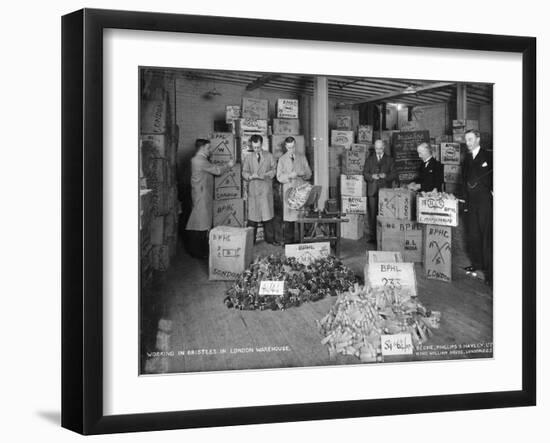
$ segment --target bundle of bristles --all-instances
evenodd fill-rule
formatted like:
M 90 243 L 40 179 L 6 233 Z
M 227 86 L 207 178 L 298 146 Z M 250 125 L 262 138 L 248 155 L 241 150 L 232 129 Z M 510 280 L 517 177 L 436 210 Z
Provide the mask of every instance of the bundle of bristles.
M 321 343 L 328 345 L 329 356 L 332 360 L 339 354 L 356 356 L 362 362 L 373 362 L 382 361 L 381 346 L 381 335 L 386 334 L 410 333 L 415 347 L 419 344 L 425 342 L 432 333 L 431 329 L 439 327 L 440 313 L 427 310 L 416 298 L 403 297 L 394 289 L 377 289 L 365 288 L 357 284 L 349 290 L 339 295 L 335 303 L 327 315 L 317 323 L 324 338 Z

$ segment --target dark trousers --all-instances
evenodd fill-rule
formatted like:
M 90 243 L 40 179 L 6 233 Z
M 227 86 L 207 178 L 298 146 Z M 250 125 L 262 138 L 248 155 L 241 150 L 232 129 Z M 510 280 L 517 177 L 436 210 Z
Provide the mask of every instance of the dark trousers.
M 185 248 L 189 255 L 195 258 L 202 258 L 200 259 L 208 258 L 209 252 L 209 248 L 208 231 L 185 230 L 184 238 L 184 242 Z
M 284 221 L 283 226 L 284 243 L 286 244 L 290 244 L 295 242 L 295 222 L 288 221 Z
M 492 280 L 493 266 L 493 219 L 492 202 L 487 200 L 486 204 L 482 204 L 470 205 L 466 218 L 466 227 L 468 251 L 472 266 L 476 269 L 483 270 L 489 280 Z
M 264 230 L 264 238 L 267 243 L 274 243 L 274 230 L 273 219 L 262 222 Z M 254 243 L 256 242 L 257 228 L 259 222 L 251 221 L 253 220 L 247 220 L 247 226 L 254 228 Z
M 370 239 L 376 240 L 377 212 L 378 214 L 378 193 L 372 196 L 368 196 L 367 200 L 368 202 L 368 211 L 369 233 Z

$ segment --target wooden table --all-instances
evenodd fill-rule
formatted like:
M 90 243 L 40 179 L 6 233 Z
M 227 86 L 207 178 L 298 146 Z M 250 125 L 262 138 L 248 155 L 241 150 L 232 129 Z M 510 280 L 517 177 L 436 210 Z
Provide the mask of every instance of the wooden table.
M 325 217 L 318 216 L 310 217 L 305 216 L 298 218 L 295 224 L 295 238 L 298 238 L 299 243 L 307 243 L 333 241 L 335 242 L 335 255 L 340 258 L 340 256 L 341 222 L 348 222 L 349 220 L 336 215 L 335 216 Z M 311 234 L 306 236 L 306 225 L 313 225 Z

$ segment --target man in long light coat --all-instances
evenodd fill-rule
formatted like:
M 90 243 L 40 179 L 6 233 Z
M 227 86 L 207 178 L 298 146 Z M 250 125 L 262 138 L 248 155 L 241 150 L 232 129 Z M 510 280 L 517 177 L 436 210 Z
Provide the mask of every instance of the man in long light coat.
M 248 207 L 248 226 L 254 227 L 254 239 L 256 238 L 257 226 L 259 222 L 263 223 L 265 238 L 266 242 L 273 244 L 274 242 L 273 219 L 274 215 L 273 194 L 273 178 L 275 177 L 277 164 L 272 154 L 262 149 L 263 139 L 262 135 L 254 135 L 249 139 L 254 152 L 249 154 L 244 158 L 243 163 L 242 176 L 244 180 L 248 181 L 248 195 L 247 199 Z
M 186 238 L 185 240 L 186 248 L 191 255 L 198 258 L 208 258 L 208 231 L 211 229 L 213 221 L 213 198 L 214 176 L 218 176 L 231 169 L 235 163 L 232 159 L 224 165 L 218 165 L 212 164 L 209 160 L 211 153 L 211 145 L 209 140 L 203 139 L 197 139 L 195 143 L 196 152 L 195 156 L 191 159 L 191 164 L 192 210 L 186 226 Z
M 283 183 L 283 199 L 284 203 L 283 210 L 284 231 L 285 243 L 294 243 L 294 222 L 298 219 L 299 211 L 291 209 L 288 205 L 286 197 L 289 189 L 293 187 L 297 187 L 305 183 L 311 178 L 312 173 L 306 157 L 301 153 L 297 153 L 295 147 L 296 143 L 294 137 L 287 137 L 285 140 L 286 153 L 280 157 L 277 167 L 277 178 L 279 182 Z

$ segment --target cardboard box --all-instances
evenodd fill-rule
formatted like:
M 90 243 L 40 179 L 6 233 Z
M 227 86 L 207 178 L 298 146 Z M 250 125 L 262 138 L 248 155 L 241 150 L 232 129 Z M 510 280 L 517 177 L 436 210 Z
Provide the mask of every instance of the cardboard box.
M 444 183 L 444 189 L 446 193 L 456 195 L 460 195 L 462 188 L 461 184 L 449 183 Z
M 451 165 L 445 164 L 444 167 L 444 182 L 447 183 L 453 183 L 457 184 L 461 183 L 461 167 L 457 165 Z
M 218 226 L 211 230 L 209 236 L 209 280 L 235 280 L 248 267 L 252 260 L 253 256 L 253 228 L 239 228 L 223 226 Z
M 349 197 L 343 196 L 342 199 L 342 205 L 341 203 L 342 212 L 346 214 L 367 214 L 367 197 Z
M 364 234 L 365 214 L 348 214 L 344 217 L 349 221 L 347 222 L 342 222 L 340 226 L 341 226 L 341 238 L 354 240 L 358 240 L 362 238 Z
M 441 163 L 451 165 L 460 165 L 461 154 L 460 143 L 441 143 L 440 148 Z
M 167 132 L 167 103 L 163 100 L 144 100 L 142 103 L 140 126 L 140 134 L 161 134 Z
M 231 199 L 227 200 L 213 200 L 213 226 L 222 226 L 243 227 L 245 226 L 244 207 L 244 199 Z
M 373 141 L 373 129 L 372 125 L 360 125 L 358 128 L 357 138 L 357 142 L 360 143 L 372 143 Z
M 458 200 L 454 199 L 439 197 L 423 197 L 419 195 L 417 198 L 417 221 L 420 223 L 455 227 L 458 226 Z
M 295 257 L 300 262 L 306 264 L 316 260 L 330 255 L 330 242 L 318 242 L 314 243 L 293 244 L 285 245 L 285 257 Z
M 466 120 L 465 123 L 465 130 L 478 130 L 479 132 L 479 121 L 477 120 Z
M 342 173 L 352 175 L 357 174 L 361 174 L 363 173 L 366 156 L 366 152 L 356 151 L 352 151 L 351 149 L 346 151 L 342 154 Z
M 242 97 L 242 105 L 241 112 L 243 118 L 255 119 L 266 120 L 268 119 L 268 99 L 261 99 L 246 97 Z
M 409 262 L 422 262 L 423 258 L 422 252 L 423 244 L 423 234 L 422 225 L 412 221 L 388 218 L 377 216 L 377 249 L 383 251 L 397 251 L 402 253 L 404 261 Z
M 401 300 L 405 300 L 411 297 L 417 296 L 417 284 L 414 263 L 408 262 L 392 262 L 386 263 L 380 262 L 376 262 L 365 265 L 365 285 L 370 288 L 377 289 L 396 289 L 395 293 Z
M 214 178 L 214 200 L 224 200 L 241 198 L 241 164 L 234 164 L 233 168 L 221 175 Z
M 337 129 L 346 131 L 347 130 L 351 130 L 352 126 L 352 119 L 351 114 L 343 113 L 341 114 L 337 114 L 336 117 L 336 127 Z
M 233 120 L 239 119 L 241 116 L 241 106 L 239 105 L 226 105 L 226 123 L 229 124 L 233 123 Z
M 235 148 L 234 137 L 232 133 L 214 132 L 211 137 L 211 144 L 213 151 L 210 158 L 210 162 L 217 164 L 224 164 L 231 160 L 235 160 Z
M 453 128 L 460 127 L 464 128 L 466 125 L 466 120 L 453 120 L 452 124 L 453 126 Z
M 352 143 L 354 143 L 354 135 L 353 131 L 331 130 L 331 137 L 330 144 L 333 146 L 338 146 L 336 145 L 342 146 L 346 149 L 349 149 Z
M 284 141 L 289 135 L 273 135 L 271 138 L 271 146 L 272 152 L 275 158 L 278 158 L 286 152 L 284 149 Z M 306 151 L 305 144 L 305 139 L 303 135 L 291 135 L 295 140 L 295 149 L 297 154 L 305 155 Z
M 371 264 L 372 263 L 390 263 L 403 262 L 403 258 L 401 252 L 397 251 L 384 251 L 369 250 L 367 253 L 367 263 Z
M 362 175 L 346 175 L 344 174 L 340 176 L 340 188 L 341 196 L 358 197 L 366 197 L 366 183 Z
M 440 144 L 432 143 L 431 142 L 432 155 L 437 161 L 441 161 L 440 151 Z
M 297 99 L 293 99 L 279 98 L 277 101 L 277 117 L 280 118 L 297 119 L 299 116 L 298 110 L 299 108 L 299 103 Z
M 452 227 L 446 226 L 426 225 L 424 237 L 424 268 L 425 274 L 428 279 L 435 279 L 445 281 L 452 281 Z
M 404 188 L 383 188 L 379 190 L 379 196 L 378 215 L 381 217 L 408 220 L 413 220 L 415 212 L 414 213 L 415 201 L 415 192 Z
M 296 135 L 300 134 L 300 121 L 297 119 L 273 119 L 273 135 Z
M 267 134 L 268 125 L 267 120 L 263 119 L 240 118 L 234 121 L 235 133 L 239 136 L 246 134 L 250 135 L 254 134 L 258 134 L 264 136 L 264 139 Z

